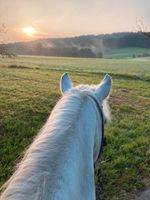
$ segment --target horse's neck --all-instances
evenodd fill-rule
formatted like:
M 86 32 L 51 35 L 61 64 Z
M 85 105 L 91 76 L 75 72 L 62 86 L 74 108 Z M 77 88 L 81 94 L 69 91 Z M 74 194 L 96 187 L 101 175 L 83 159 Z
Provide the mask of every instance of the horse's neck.
M 62 195 L 61 192 L 63 193 L 65 192 L 63 199 L 67 200 L 70 199 L 74 200 L 78 199 L 78 200 L 82 199 L 91 200 L 95 199 L 95 195 L 94 172 L 93 153 L 94 141 L 94 137 L 96 121 L 96 117 L 92 107 L 91 108 L 87 101 L 83 105 L 78 116 L 77 116 L 75 124 L 76 124 L 73 131 L 68 133 L 71 136 L 68 138 L 64 136 L 64 140 L 68 140 L 67 143 L 67 148 L 64 155 L 60 156 L 60 160 L 61 169 L 59 173 L 58 171 L 58 177 L 56 178 L 56 182 L 58 181 L 61 176 L 61 182 L 59 186 L 60 189 L 61 187 L 61 191 L 59 189 L 59 194 Z M 55 198 L 58 199 L 60 198 Z
M 13 199 L 17 200 L 34 199 L 42 199 L 47 200 L 51 199 L 74 200 L 86 199 L 87 200 L 95 200 L 94 168 L 93 157 L 94 140 L 94 136 L 97 120 L 94 111 L 90 101 L 85 101 L 80 107 L 79 111 L 75 117 L 76 121 L 72 125 L 65 127 L 60 127 L 59 122 L 63 126 L 65 126 L 65 122 L 63 125 L 63 118 L 68 117 L 64 115 L 58 118 L 52 115 L 55 114 L 55 110 L 40 134 L 35 140 L 31 146 L 24 159 L 20 165 L 19 168 L 10 181 L 7 189 L 6 190 L 6 197 L 4 193 L 4 199 Z M 61 129 L 65 130 L 60 135 Z M 55 128 L 55 134 L 52 133 Z M 69 119 L 71 117 L 69 112 Z M 71 118 L 74 118 L 73 114 Z M 59 125 L 60 128 L 56 127 Z M 51 134 L 49 135 L 49 131 Z

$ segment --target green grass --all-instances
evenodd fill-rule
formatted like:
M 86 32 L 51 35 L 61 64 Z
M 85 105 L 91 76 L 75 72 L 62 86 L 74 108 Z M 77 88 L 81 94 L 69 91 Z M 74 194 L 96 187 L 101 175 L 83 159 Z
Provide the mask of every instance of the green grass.
M 13 59 L 1 59 L 0 76 L 0 92 L 1 96 L 0 101 L 0 156 L 1 160 L 0 165 L 0 186 L 4 183 L 13 172 L 14 167 L 18 161 L 22 156 L 23 152 L 31 142 L 48 117 L 53 107 L 60 98 L 59 85 L 59 79 L 63 71 L 68 70 L 75 84 L 85 83 L 92 84 L 99 83 L 104 73 L 111 73 L 113 78 L 113 90 L 110 99 L 110 105 L 112 116 L 112 123 L 106 126 L 106 132 L 108 143 L 104 151 L 104 160 L 101 165 L 97 162 L 96 169 L 96 174 L 100 166 L 102 166 L 104 177 L 104 195 L 107 200 L 115 200 L 119 199 L 126 200 L 131 199 L 140 191 L 146 187 L 150 186 L 150 137 L 149 133 L 150 127 L 150 105 L 149 101 L 150 95 L 150 83 L 147 81 L 150 73 L 150 59 L 144 59 L 111 60 L 103 59 L 86 59 L 38 57 L 20 57 Z
M 134 54 L 134 56 L 143 55 L 141 54 L 146 53 L 150 55 L 150 49 L 146 48 L 122 48 L 118 49 L 108 50 L 104 55 L 105 58 L 132 58 Z
M 146 79 L 150 80 L 150 58 L 146 58 L 126 59 L 98 59 L 92 58 L 94 59 L 88 58 L 75 58 L 53 57 L 44 57 L 38 56 L 40 57 L 30 56 L 19 56 L 16 58 L 5 58 L 7 59 L 0 58 L 0 63 L 5 66 L 6 65 L 10 67 L 14 68 L 17 66 L 29 68 L 41 69 L 45 69 L 62 71 L 66 70 L 72 72 L 76 71 L 76 72 L 80 73 L 87 72 L 95 74 L 100 73 L 109 73 L 116 76 L 117 74 L 120 78 L 120 74 L 129 77 L 131 76 L 137 78 L 142 79 Z

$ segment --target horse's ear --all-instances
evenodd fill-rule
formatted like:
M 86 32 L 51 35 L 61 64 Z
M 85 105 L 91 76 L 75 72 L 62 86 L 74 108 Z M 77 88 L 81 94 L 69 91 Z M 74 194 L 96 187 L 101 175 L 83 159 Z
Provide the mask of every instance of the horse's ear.
M 60 90 L 62 94 L 72 88 L 73 86 L 72 82 L 67 73 L 65 73 L 61 76 L 60 83 Z
M 95 94 L 99 101 L 103 101 L 109 94 L 111 89 L 112 84 L 112 80 L 110 76 L 107 74 L 106 74 L 104 78 L 98 86 L 96 90 L 95 89 Z

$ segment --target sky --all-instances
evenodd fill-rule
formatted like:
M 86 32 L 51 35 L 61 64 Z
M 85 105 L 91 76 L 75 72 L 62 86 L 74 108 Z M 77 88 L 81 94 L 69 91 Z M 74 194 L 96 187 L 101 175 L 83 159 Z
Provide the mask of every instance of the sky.
M 64 37 L 69 37 L 82 35 L 95 34 L 95 35 L 116 32 L 132 31 L 136 31 L 136 21 L 142 20 L 146 25 L 150 25 L 150 0 L 0 0 L 0 24 L 4 23 L 7 28 L 7 36 L 8 40 L 13 41 L 23 41 L 36 39 L 41 38 Z M 22 27 L 30 26 L 34 28 L 36 32 L 32 36 L 28 36 L 28 35 L 22 32 Z M 0 37 L 2 37 L 1 33 Z

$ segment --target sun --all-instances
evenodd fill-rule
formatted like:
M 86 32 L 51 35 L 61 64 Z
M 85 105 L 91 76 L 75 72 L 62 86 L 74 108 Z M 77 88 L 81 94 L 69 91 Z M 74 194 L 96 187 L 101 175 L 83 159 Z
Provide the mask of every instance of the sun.
M 33 36 L 35 32 L 36 32 L 34 28 L 30 26 L 29 26 L 22 28 L 22 32 L 26 34 L 28 36 Z

